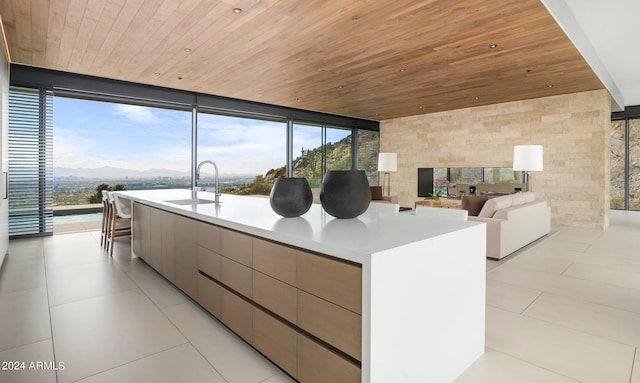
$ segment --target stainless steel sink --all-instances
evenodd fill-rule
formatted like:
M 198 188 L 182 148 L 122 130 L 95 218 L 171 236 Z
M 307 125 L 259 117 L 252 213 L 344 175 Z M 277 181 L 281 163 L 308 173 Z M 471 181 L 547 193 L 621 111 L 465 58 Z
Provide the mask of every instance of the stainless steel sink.
M 209 200 L 197 198 L 193 199 L 189 199 L 171 200 L 163 201 L 165 202 L 174 204 L 179 205 L 189 205 L 208 204 L 215 203 L 215 201 L 213 200 Z

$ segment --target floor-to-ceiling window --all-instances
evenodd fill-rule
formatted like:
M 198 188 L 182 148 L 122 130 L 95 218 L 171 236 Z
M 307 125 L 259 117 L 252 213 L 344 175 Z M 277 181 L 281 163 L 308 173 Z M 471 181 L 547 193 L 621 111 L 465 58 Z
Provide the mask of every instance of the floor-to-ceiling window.
M 632 210 L 640 211 L 640 119 L 631 119 L 629 122 L 629 159 L 628 163 L 629 173 L 629 209 Z
M 370 185 L 378 185 L 379 181 L 378 163 L 379 143 L 379 132 L 367 130 L 357 130 L 357 159 L 358 169 L 365 171 Z
M 293 176 L 306 178 L 312 188 L 320 187 L 324 173 L 328 170 L 347 170 L 352 169 L 353 160 L 352 139 L 352 130 L 316 124 L 311 124 L 296 122 L 293 126 L 292 148 L 293 154 Z
M 54 206 L 91 204 L 101 202 L 101 189 L 123 189 L 130 190 L 189 187 L 191 183 L 191 111 L 57 96 L 54 100 L 53 156 Z
M 378 124 L 373 121 L 325 114 L 203 94 L 84 76 L 16 65 L 12 65 L 12 85 L 35 88 L 28 90 L 38 96 L 47 94 L 52 103 L 34 102 L 37 127 L 44 121 L 52 126 L 53 134 L 41 134 L 35 142 L 25 145 L 29 150 L 52 153 L 53 163 L 39 161 L 36 172 L 40 175 L 52 177 L 51 182 L 34 185 L 31 190 L 39 196 L 52 196 L 41 205 L 47 212 L 71 211 L 69 205 L 89 205 L 99 201 L 102 189 L 118 189 L 181 188 L 194 186 L 193 172 L 198 162 L 209 159 L 218 163 L 223 192 L 241 194 L 268 194 L 276 177 L 293 174 L 309 178 L 313 187 L 319 187 L 325 170 L 358 168 L 367 171 L 371 185 L 377 183 Z M 213 186 L 213 167 L 204 166 L 199 186 Z M 311 154 L 317 155 L 309 167 L 302 161 Z M 51 188 L 52 193 L 45 193 L 45 187 Z
M 611 155 L 610 159 L 611 163 L 611 178 L 610 201 L 610 207 L 613 209 L 625 209 L 625 203 L 626 199 L 625 195 L 626 185 L 626 120 L 617 120 L 612 122 L 610 135 Z
M 220 115 L 212 113 L 200 112 L 197 117 L 197 163 L 206 160 L 213 161 L 218 166 L 221 192 L 226 193 L 245 195 L 252 194 L 265 195 L 269 194 L 275 178 L 285 175 L 287 131 L 286 121 L 274 121 L 252 118 Z M 206 187 L 214 186 L 214 168 L 210 165 L 203 165 L 198 185 Z
M 610 136 L 611 181 L 610 196 L 610 208 L 615 209 L 640 211 L 640 111 L 638 107 L 630 107 L 623 112 L 613 113 L 612 118 Z

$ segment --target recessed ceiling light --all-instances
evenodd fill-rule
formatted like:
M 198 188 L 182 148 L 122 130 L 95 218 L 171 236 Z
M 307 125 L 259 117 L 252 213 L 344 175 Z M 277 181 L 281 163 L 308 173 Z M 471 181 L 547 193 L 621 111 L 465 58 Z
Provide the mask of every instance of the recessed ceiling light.
M 546 86 L 549 88 L 552 88 L 553 86 L 554 85 L 550 84 Z
M 344 87 L 344 85 L 340 85 L 339 88 L 339 89 L 343 89 Z
M 156 72 L 155 71 L 154 76 L 159 76 L 162 74 L 160 72 Z
M 493 44 L 489 45 L 489 48 L 494 49 L 492 48 L 497 48 L 498 45 L 496 44 Z
M 190 52 L 193 50 L 190 48 L 184 48 L 184 51 L 186 52 Z
M 233 11 L 235 14 L 239 14 L 242 13 L 243 10 L 240 8 L 234 8 Z
M 403 68 L 398 71 L 400 72 L 404 72 L 407 70 Z
M 475 100 L 479 100 L 479 97 L 477 96 L 476 95 Z

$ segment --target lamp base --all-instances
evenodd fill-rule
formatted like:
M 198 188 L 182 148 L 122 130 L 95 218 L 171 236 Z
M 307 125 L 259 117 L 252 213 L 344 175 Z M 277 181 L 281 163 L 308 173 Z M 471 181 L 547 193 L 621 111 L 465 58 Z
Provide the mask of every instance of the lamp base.
M 389 197 L 390 197 L 390 173 L 388 172 L 384 172 L 383 175 L 383 179 L 382 188 L 383 194 L 384 196 L 385 182 L 386 184 L 387 193 L 386 196 Z

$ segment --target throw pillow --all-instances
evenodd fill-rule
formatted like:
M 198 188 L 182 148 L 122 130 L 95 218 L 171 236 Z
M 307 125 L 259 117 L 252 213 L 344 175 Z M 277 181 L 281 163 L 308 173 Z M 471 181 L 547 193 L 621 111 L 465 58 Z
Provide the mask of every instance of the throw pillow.
M 478 215 L 480 217 L 492 218 L 495 212 L 498 210 L 504 209 L 512 206 L 513 200 L 513 195 L 506 195 L 502 196 L 489 199 L 484 205 L 482 209 Z
M 480 195 L 478 196 L 463 196 L 461 203 L 461 208 L 467 210 L 469 216 L 478 216 L 488 198 L 486 195 Z

